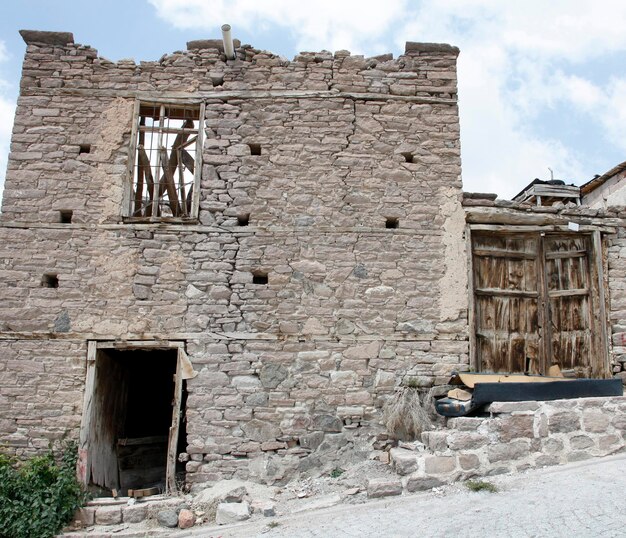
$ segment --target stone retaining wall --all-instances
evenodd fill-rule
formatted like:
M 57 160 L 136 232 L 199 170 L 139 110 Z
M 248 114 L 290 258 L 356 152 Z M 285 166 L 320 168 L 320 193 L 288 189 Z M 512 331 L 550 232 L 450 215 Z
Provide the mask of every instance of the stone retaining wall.
M 626 446 L 626 397 L 588 398 L 542 402 L 495 402 L 488 407 L 489 417 L 462 417 L 448 419 L 447 429 L 426 432 L 421 436 L 425 445 L 414 451 L 402 448 L 393 448 L 390 452 L 391 461 L 397 473 L 401 475 L 404 488 L 409 491 L 428 489 L 442 484 L 474 477 L 522 471 L 527 469 L 561 464 L 608 455 L 624 450 Z

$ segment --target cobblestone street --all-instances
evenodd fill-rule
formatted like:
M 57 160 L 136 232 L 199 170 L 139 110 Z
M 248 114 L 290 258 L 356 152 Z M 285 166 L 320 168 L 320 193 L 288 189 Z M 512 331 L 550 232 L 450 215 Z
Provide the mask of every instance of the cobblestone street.
M 626 485 L 626 453 L 612 457 L 582 462 L 514 475 L 493 477 L 490 481 L 498 487 L 498 493 L 470 492 L 463 486 L 452 486 L 433 492 L 369 502 L 359 505 L 344 505 L 275 520 L 278 525 L 271 529 L 263 522 L 191 533 L 187 536 L 234 538 L 261 536 L 268 538 L 306 537 L 393 537 L 397 536 L 442 537 L 569 537 L 626 537 L 626 515 L 622 507 Z

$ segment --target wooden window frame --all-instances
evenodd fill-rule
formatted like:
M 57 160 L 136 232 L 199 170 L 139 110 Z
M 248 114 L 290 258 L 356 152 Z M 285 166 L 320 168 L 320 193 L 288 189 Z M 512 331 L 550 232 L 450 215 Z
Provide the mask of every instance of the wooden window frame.
M 155 101 L 136 99 L 134 107 L 131 134 L 131 142 L 121 212 L 124 223 L 148 223 L 153 222 L 164 223 L 198 223 L 202 164 L 202 152 L 204 135 L 205 115 L 205 101 L 186 102 L 182 103 L 169 101 Z M 188 216 L 133 216 L 133 209 L 135 202 L 133 198 L 134 177 L 138 150 L 138 135 L 142 116 L 141 111 L 142 106 L 160 107 L 160 117 L 163 117 L 164 108 L 171 107 L 182 109 L 198 110 L 198 126 L 195 144 L 193 191 L 191 206 Z M 166 129 L 160 124 L 156 131 L 160 136 Z M 160 168 L 160 157 L 157 162 Z

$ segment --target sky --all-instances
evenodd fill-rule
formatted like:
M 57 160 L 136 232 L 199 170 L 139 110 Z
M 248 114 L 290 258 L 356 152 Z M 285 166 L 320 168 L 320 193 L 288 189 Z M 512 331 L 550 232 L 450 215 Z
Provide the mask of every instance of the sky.
M 534 179 L 561 179 L 579 185 L 626 160 L 626 69 L 626 2 L 619 0 L 384 0 L 310 0 L 109 0 L 105 3 L 68 0 L 0 0 L 0 189 L 4 179 L 12 124 L 25 45 L 18 33 L 19 29 L 72 31 L 76 42 L 92 46 L 108 59 L 158 60 L 163 54 L 185 49 L 187 40 L 219 37 L 222 23 L 232 24 L 234 38 L 291 59 L 300 51 L 345 50 L 370 56 L 391 52 L 396 57 L 403 53 L 405 41 L 449 43 L 459 47 L 458 74 L 463 184 L 466 191 L 497 193 L 502 198 L 512 197 Z

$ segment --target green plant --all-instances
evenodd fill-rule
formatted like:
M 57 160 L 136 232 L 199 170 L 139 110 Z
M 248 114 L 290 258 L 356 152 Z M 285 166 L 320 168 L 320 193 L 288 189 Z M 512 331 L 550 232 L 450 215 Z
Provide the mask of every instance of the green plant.
M 267 525 L 270 529 L 278 527 L 281 524 L 277 521 L 270 521 Z
M 36 456 L 22 463 L 0 454 L 0 535 L 4 538 L 45 538 L 54 536 L 70 521 L 76 510 L 82 506 L 87 498 L 76 478 L 77 450 L 75 444 L 66 444 L 56 459 L 52 450 L 42 456 Z
M 330 473 L 330 477 L 333 478 L 338 478 L 345 472 L 343 469 L 339 468 L 334 468 Z
M 498 491 L 497 487 L 493 484 L 489 482 L 485 481 L 477 480 L 470 480 L 465 482 L 465 486 L 472 491 L 476 492 L 481 491 L 488 491 L 486 492 L 494 493 Z

